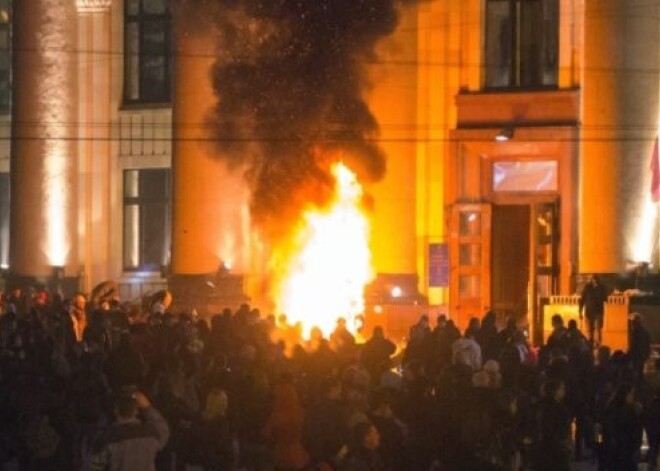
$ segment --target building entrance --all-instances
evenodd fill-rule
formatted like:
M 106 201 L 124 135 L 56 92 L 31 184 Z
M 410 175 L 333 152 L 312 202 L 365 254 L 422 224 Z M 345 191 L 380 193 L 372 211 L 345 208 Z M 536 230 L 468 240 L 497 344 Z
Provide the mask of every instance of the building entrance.
M 510 316 L 514 316 L 519 322 L 528 324 L 531 336 L 535 339 L 542 330 L 543 320 L 541 314 L 544 300 L 557 292 L 558 266 L 558 202 L 544 202 L 532 204 L 492 205 L 491 253 L 491 307 L 502 321 Z
M 515 316 L 522 324 L 526 323 L 529 327 L 531 339 L 536 343 L 542 330 L 542 306 L 545 299 L 558 292 L 559 266 L 558 260 L 559 246 L 559 206 L 557 198 L 532 201 L 523 199 L 507 202 L 456 205 L 452 210 L 450 238 L 450 314 L 460 328 L 465 328 L 471 317 L 481 317 L 487 310 L 495 310 L 501 324 L 509 314 Z
M 530 272 L 530 205 L 494 205 L 492 211 L 491 248 L 491 309 L 495 311 L 499 319 L 504 319 L 510 316 L 514 316 L 518 319 L 524 318 L 528 311 L 528 303 Z

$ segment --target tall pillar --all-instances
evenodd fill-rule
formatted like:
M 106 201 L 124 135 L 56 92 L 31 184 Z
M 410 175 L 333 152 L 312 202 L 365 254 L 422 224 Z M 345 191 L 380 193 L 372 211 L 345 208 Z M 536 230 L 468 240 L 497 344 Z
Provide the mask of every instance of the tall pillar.
M 382 180 L 367 188 L 374 199 L 370 245 L 374 267 L 379 275 L 396 274 L 405 276 L 410 282 L 403 290 L 417 289 L 416 193 L 417 165 L 417 128 L 404 123 L 415 123 L 417 119 L 417 68 L 408 66 L 417 60 L 418 55 L 417 40 L 418 22 L 416 6 L 402 10 L 400 24 L 394 33 L 380 42 L 378 48 L 379 61 L 368 66 L 368 79 L 373 85 L 365 94 L 365 100 L 380 126 L 379 144 L 387 157 L 387 171 Z
M 644 213 L 649 191 L 647 185 L 651 152 L 658 127 L 658 89 L 660 81 L 660 24 L 658 20 L 659 0 L 587 0 L 585 4 L 584 65 L 581 168 L 580 166 L 580 221 L 579 272 L 618 273 L 638 257 L 640 232 L 646 223 Z
M 79 219 L 78 227 L 79 233 L 84 234 L 78 248 L 78 252 L 85 277 L 81 280 L 85 291 L 89 291 L 97 284 L 110 278 L 110 231 L 112 230 L 110 204 L 111 192 L 110 179 L 112 174 L 110 141 L 111 117 L 110 107 L 111 77 L 111 21 L 110 14 L 111 0 L 76 0 L 79 14 L 78 33 L 79 65 L 78 69 L 79 79 L 78 95 L 79 105 L 79 170 L 80 180 L 78 188 L 80 205 L 78 209 Z
M 173 186 L 172 273 L 170 283 L 175 305 L 181 309 L 195 309 L 199 312 L 211 312 L 242 301 L 242 278 L 230 273 L 242 268 L 236 263 L 241 257 L 241 229 L 240 218 L 241 192 L 237 190 L 236 176 L 232 176 L 221 159 L 217 156 L 212 133 L 207 121 L 209 111 L 216 101 L 211 84 L 211 69 L 216 51 L 216 42 L 211 29 L 185 1 L 176 2 L 180 10 L 172 12 L 175 23 L 175 62 L 173 104 L 173 147 L 172 164 Z M 223 262 L 232 269 L 221 280 L 216 276 Z
M 12 113 L 10 270 L 14 277 L 49 277 L 56 267 L 63 267 L 66 275 L 77 273 L 76 234 L 77 147 L 77 12 L 74 0 L 31 0 L 13 2 L 13 78 Z

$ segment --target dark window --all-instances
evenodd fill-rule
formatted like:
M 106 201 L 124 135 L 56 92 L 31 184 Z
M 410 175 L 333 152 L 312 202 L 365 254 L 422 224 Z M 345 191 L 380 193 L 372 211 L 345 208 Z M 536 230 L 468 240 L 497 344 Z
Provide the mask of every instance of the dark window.
M 132 169 L 124 171 L 124 224 L 123 257 L 125 270 L 160 271 L 162 267 L 169 264 L 170 249 L 171 215 L 171 174 L 169 169 Z
M 0 114 L 8 114 L 10 110 L 10 97 L 11 93 L 10 82 L 10 67 L 11 63 L 10 52 L 10 0 L 0 0 Z
M 486 88 L 532 88 L 555 87 L 558 82 L 559 0 L 487 0 L 486 5 L 485 69 L 486 73 Z
M 171 42 L 171 18 L 167 0 L 125 0 L 125 39 L 124 62 L 125 67 L 124 98 L 126 103 L 169 103 L 171 98 L 171 77 L 172 65 Z

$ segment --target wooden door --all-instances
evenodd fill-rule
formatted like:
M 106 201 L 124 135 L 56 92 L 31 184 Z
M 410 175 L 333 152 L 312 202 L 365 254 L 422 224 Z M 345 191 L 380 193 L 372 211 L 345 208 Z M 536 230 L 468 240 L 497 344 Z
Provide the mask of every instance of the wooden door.
M 450 287 L 449 292 L 450 316 L 463 331 L 471 317 L 482 317 L 485 311 L 490 308 L 491 293 L 490 288 L 490 273 L 491 259 L 490 255 L 491 227 L 491 204 L 457 204 L 452 208 L 450 226 Z

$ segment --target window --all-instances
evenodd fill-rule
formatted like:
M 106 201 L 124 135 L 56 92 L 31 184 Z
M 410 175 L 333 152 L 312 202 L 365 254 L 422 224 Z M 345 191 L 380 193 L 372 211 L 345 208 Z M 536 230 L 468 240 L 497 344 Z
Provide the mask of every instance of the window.
M 557 86 L 558 80 L 559 0 L 486 0 L 485 64 L 485 83 L 487 88 L 539 88 Z
M 502 161 L 494 162 L 492 166 L 492 185 L 494 191 L 503 192 L 536 192 L 551 191 L 553 192 L 558 190 L 558 168 L 557 161 L 553 160 L 541 160 L 537 161 Z
M 162 267 L 169 264 L 170 252 L 171 214 L 171 174 L 169 169 L 133 169 L 124 171 L 124 269 L 138 271 L 160 271 Z
M 125 0 L 125 39 L 124 62 L 125 66 L 124 97 L 126 103 L 169 103 L 171 98 L 171 79 L 172 63 L 171 56 L 171 18 L 167 0 Z
M 10 97 L 11 93 L 10 80 L 10 66 L 11 62 L 10 53 L 10 0 L 0 0 L 0 114 L 8 114 L 10 110 Z

